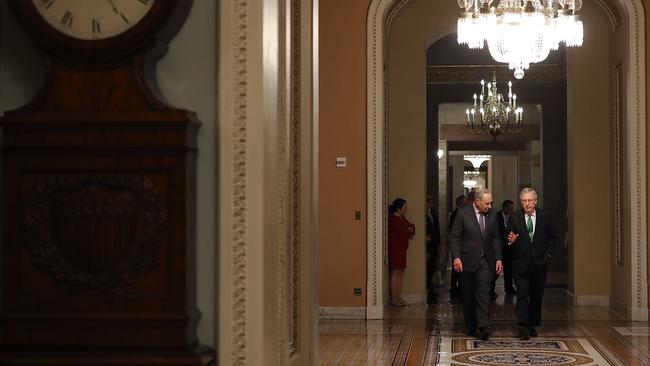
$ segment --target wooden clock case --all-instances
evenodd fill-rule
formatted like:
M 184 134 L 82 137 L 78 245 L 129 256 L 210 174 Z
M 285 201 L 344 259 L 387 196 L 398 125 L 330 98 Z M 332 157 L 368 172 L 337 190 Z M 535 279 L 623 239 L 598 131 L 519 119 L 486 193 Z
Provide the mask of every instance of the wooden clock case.
M 31 1 L 8 0 L 12 10 L 39 48 L 49 56 L 48 79 L 34 100 L 18 110 L 6 112 L 0 121 L 2 130 L 3 230 L 1 253 L 0 365 L 207 365 L 216 362 L 213 349 L 199 346 L 195 330 L 200 316 L 196 306 L 196 166 L 198 121 L 193 113 L 168 106 L 160 95 L 155 78 L 155 66 L 190 12 L 192 0 L 158 0 L 143 20 L 124 34 L 100 41 L 82 41 L 55 31 L 38 16 Z

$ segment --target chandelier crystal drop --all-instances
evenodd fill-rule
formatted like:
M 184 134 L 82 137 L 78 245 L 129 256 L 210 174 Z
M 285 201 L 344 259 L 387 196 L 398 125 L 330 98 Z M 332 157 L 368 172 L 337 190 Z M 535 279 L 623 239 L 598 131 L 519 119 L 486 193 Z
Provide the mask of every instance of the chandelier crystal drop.
M 458 17 L 458 44 L 467 44 L 470 49 L 482 49 L 487 41 L 490 54 L 496 62 L 507 63 L 517 79 L 523 78 L 525 70 L 533 63 L 541 62 L 547 58 L 550 51 L 558 49 L 559 43 L 564 42 L 567 47 L 577 47 L 583 44 L 583 24 L 576 12 L 582 8 L 582 0 L 532 0 L 500 0 L 496 7 L 492 7 L 493 0 L 457 0 L 459 7 L 463 10 Z
M 490 135 L 495 139 L 502 134 L 514 134 L 521 131 L 523 124 L 523 108 L 517 105 L 517 95 L 512 93 L 512 82 L 508 82 L 508 89 L 507 100 L 498 91 L 495 75 L 493 81 L 486 84 L 484 80 L 481 80 L 481 90 L 479 95 L 473 94 L 473 105 L 466 109 L 467 127 L 468 131 L 474 134 L 483 135 Z

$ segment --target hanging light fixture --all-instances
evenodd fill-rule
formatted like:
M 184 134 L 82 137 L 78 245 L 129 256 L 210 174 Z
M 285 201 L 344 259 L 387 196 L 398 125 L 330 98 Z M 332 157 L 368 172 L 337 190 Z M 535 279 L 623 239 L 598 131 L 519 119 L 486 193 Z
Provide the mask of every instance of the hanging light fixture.
M 513 134 L 521 131 L 523 124 L 523 108 L 517 105 L 517 95 L 512 93 L 512 82 L 508 81 L 508 96 L 507 101 L 498 91 L 495 74 L 492 82 L 487 82 L 487 88 L 484 80 L 481 80 L 481 90 L 479 95 L 474 94 L 472 107 L 466 109 L 467 127 L 468 131 L 474 134 L 485 135 L 491 135 L 495 140 L 498 135 L 505 134 Z
M 462 11 L 458 19 L 458 44 L 466 44 L 472 49 L 483 48 L 486 41 L 491 55 L 495 61 L 508 63 L 510 69 L 514 69 L 514 78 L 521 79 L 524 75 L 524 70 L 528 69 L 530 64 L 545 60 L 551 50 L 557 50 L 561 41 L 568 47 L 577 47 L 583 44 L 583 24 L 576 12 L 581 9 L 583 0 L 556 0 L 530 0 L 500 0 L 496 8 L 491 6 L 494 0 L 456 0 Z

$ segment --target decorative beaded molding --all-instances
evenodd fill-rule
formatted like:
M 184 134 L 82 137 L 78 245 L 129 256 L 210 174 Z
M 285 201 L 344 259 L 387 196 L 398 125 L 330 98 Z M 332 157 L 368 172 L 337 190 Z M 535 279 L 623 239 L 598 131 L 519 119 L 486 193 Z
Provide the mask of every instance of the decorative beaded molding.
M 410 0 L 373 0 L 369 8 L 367 26 L 367 166 L 368 248 L 368 318 L 383 315 L 383 304 L 378 304 L 378 300 L 382 266 L 383 206 L 381 205 L 385 188 L 383 178 L 383 149 L 385 120 L 384 115 L 384 75 L 383 71 L 385 34 L 397 13 Z M 630 180 L 631 250 L 634 263 L 630 269 L 633 278 L 632 291 L 632 320 L 647 320 L 647 239 L 646 234 L 647 216 L 645 195 L 647 191 L 645 150 L 646 138 L 645 124 L 646 120 L 645 87 L 646 83 L 645 64 L 645 12 L 641 0 L 618 0 L 629 15 L 629 47 L 630 69 L 627 81 L 628 91 L 627 109 L 629 118 L 625 128 L 630 144 L 625 158 L 630 163 Z M 596 0 L 601 9 L 613 11 L 603 0 Z M 612 15 L 616 29 L 616 17 Z
M 622 112 L 622 99 L 623 75 L 622 64 L 618 63 L 615 67 L 613 76 L 614 80 L 612 94 L 613 92 L 613 109 L 612 107 L 614 124 L 613 128 L 614 156 L 614 232 L 615 254 L 615 261 L 617 265 L 623 265 L 621 216 L 622 212 L 621 208 L 622 204 L 621 165 L 622 160 L 621 144 L 622 138 L 621 134 Z
M 380 291 L 379 287 L 383 270 L 382 258 L 383 236 L 383 208 L 382 204 L 384 193 L 383 174 L 382 170 L 383 166 L 384 104 L 384 84 L 383 57 L 384 29 L 382 25 L 386 8 L 396 0 L 373 0 L 369 8 L 367 28 L 367 91 L 367 160 L 367 230 L 368 266 L 367 301 L 368 307 L 367 318 L 383 318 L 383 305 L 379 301 Z
M 384 65 L 384 83 L 383 87 L 384 93 L 384 119 L 383 130 L 388 132 L 389 118 L 389 96 L 388 91 L 389 69 L 387 65 Z M 388 134 L 384 132 L 383 137 L 383 183 L 384 188 L 388 186 L 388 173 L 389 151 L 389 141 Z M 388 265 L 388 239 L 387 235 L 383 235 L 383 265 Z M 388 207 L 388 190 L 383 188 L 382 202 L 381 207 Z M 383 232 L 388 233 L 388 218 L 386 215 L 382 222 Z
M 291 0 L 291 77 L 290 82 L 291 104 L 291 124 L 290 128 L 291 140 L 292 187 L 291 198 L 291 296 L 291 322 L 289 352 L 292 356 L 299 351 L 299 323 L 300 285 L 300 261 L 301 215 L 301 162 L 301 115 L 302 111 L 301 106 L 301 40 L 302 36 L 301 29 L 301 0 Z
M 633 116 L 633 119 L 628 118 L 628 142 L 632 142 L 628 149 L 628 161 L 630 161 L 630 175 L 634 179 L 630 182 L 632 186 L 630 190 L 631 228 L 632 250 L 631 257 L 634 262 L 634 266 L 631 270 L 634 278 L 632 291 L 633 295 L 633 304 L 636 309 L 632 309 L 632 320 L 647 320 L 647 290 L 647 221 L 646 200 L 647 192 L 646 169 L 646 93 L 645 88 L 646 84 L 645 21 L 645 12 L 641 0 L 622 0 L 629 13 L 629 24 L 630 73 L 628 81 L 628 116 Z
M 233 24 L 231 37 L 232 37 L 233 118 L 232 185 L 233 192 L 231 198 L 233 223 L 231 228 L 232 240 L 232 336 L 232 348 L 231 352 L 232 364 L 238 366 L 247 364 L 246 349 L 246 288 L 247 270 L 246 266 L 247 254 L 246 248 L 247 238 L 247 220 L 246 211 L 247 197 L 246 193 L 247 187 L 247 91 L 248 87 L 247 74 L 248 17 L 247 0 L 233 0 L 231 17 Z
M 476 84 L 477 80 L 486 79 L 491 79 L 494 71 L 498 79 L 509 80 L 512 76 L 512 72 L 507 65 L 437 65 L 435 66 L 427 66 L 426 73 L 427 84 L 454 84 L 465 83 Z M 566 81 L 566 70 L 563 64 L 538 64 L 526 71 L 526 79 L 518 82 L 533 83 L 558 83 Z
M 288 192 L 290 177 L 286 174 L 287 170 L 289 149 L 287 147 L 287 92 L 285 87 L 287 83 L 287 75 L 284 57 L 287 51 L 287 43 L 284 34 L 286 30 L 286 0 L 279 0 L 277 4 L 278 10 L 278 69 L 278 109 L 277 134 L 278 138 L 277 151 L 277 179 L 278 183 L 277 220 L 276 224 L 278 232 L 277 245 L 278 264 L 277 303 L 278 318 L 277 329 L 277 364 L 282 366 L 285 362 L 285 345 L 288 337 L 286 325 L 287 321 L 287 309 L 290 303 L 288 287 L 289 270 L 288 263 L 289 252 L 288 248 L 291 236 L 286 228 L 288 224 L 289 206 L 291 196 Z

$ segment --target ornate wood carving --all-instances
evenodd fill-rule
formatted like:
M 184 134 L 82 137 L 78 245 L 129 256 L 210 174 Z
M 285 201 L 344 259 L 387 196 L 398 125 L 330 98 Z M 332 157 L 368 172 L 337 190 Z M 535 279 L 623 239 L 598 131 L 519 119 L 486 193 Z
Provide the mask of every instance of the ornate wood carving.
M 34 264 L 51 275 L 55 281 L 73 293 L 94 290 L 122 293 L 125 288 L 133 284 L 136 276 L 157 267 L 160 246 L 167 234 L 167 211 L 165 203 L 149 177 L 137 175 L 51 175 L 39 180 L 26 203 L 24 210 L 24 242 L 31 252 Z

